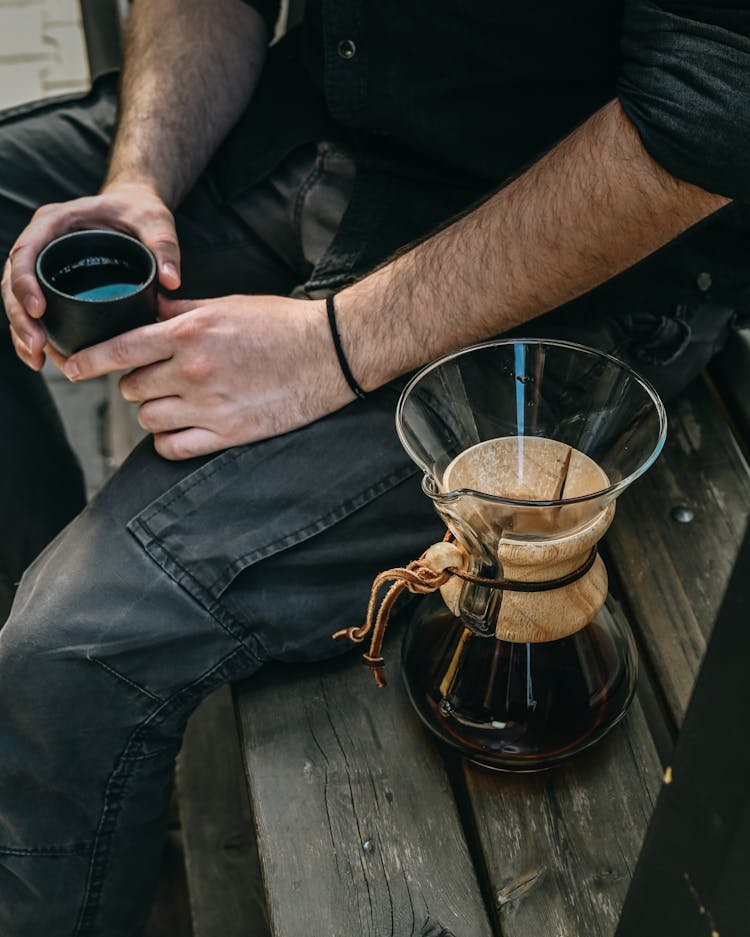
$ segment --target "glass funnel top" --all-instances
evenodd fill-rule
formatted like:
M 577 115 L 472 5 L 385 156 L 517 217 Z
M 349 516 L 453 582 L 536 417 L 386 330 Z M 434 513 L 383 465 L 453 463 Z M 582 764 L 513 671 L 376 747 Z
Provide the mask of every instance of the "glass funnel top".
M 557 341 L 509 339 L 484 343 L 443 358 L 419 372 L 405 388 L 397 409 L 397 432 L 408 454 L 425 472 L 425 490 L 448 517 L 463 513 L 461 504 L 496 515 L 491 525 L 515 536 L 561 536 L 590 521 L 653 462 L 662 448 L 667 428 L 663 405 L 648 383 L 615 358 L 580 345 Z

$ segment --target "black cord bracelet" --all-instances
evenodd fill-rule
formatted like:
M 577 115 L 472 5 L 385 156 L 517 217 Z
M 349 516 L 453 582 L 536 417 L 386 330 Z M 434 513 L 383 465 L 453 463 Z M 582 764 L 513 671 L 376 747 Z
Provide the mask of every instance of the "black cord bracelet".
M 334 302 L 334 295 L 331 294 L 326 297 L 326 308 L 329 325 L 336 353 L 341 370 L 350 388 L 358 398 L 362 399 L 366 396 L 366 392 L 359 386 L 352 373 L 345 355 L 342 345 L 336 322 Z

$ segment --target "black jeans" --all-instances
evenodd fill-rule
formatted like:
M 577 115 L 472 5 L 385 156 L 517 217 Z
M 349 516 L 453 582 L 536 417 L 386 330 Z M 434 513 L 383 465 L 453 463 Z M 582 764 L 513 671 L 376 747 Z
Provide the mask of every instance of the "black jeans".
M 397 442 L 393 422 L 400 380 L 303 429 L 200 459 L 176 463 L 160 459 L 146 439 L 88 507 L 42 553 L 25 573 L 0 645 L 0 934 L 28 937 L 133 937 L 142 926 L 157 871 L 170 777 L 186 719 L 200 699 L 226 681 L 246 678 L 269 659 L 292 661 L 324 658 L 342 650 L 329 637 L 334 630 L 362 622 L 372 579 L 379 570 L 408 562 L 442 534 L 441 525 L 419 487 L 418 473 Z M 227 202 L 210 170 L 176 214 L 183 254 L 184 294 L 195 297 L 235 292 L 318 294 L 354 275 L 393 247 L 401 216 L 405 239 L 429 227 L 448 204 L 455 210 L 469 193 L 430 194 L 428 183 L 360 169 L 345 146 L 323 143 L 293 151 L 270 177 Z M 40 379 L 14 360 L 4 332 L 2 362 L 3 554 L 11 580 L 61 524 L 83 506 L 80 478 Z M 113 82 L 105 79 L 84 100 L 18 111 L 0 121 L 0 246 L 5 253 L 37 204 L 97 191 L 113 122 Z M 625 356 L 672 392 L 701 367 L 733 318 L 731 309 L 672 309 L 612 303 L 604 296 L 541 318 L 523 331 L 582 341 Z M 381 193 L 414 191 L 412 215 L 403 203 L 380 205 Z M 356 240 L 369 225 L 375 242 Z

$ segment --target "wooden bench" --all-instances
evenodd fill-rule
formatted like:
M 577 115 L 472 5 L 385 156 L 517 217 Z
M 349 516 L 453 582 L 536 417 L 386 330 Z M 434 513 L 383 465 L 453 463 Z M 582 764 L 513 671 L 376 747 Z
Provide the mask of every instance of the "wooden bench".
M 641 655 L 639 689 L 627 719 L 598 747 L 564 767 L 540 774 L 516 776 L 488 772 L 440 748 L 422 728 L 396 675 L 400 636 L 393 634 L 385 650 L 391 663 L 389 687 L 379 692 L 356 655 L 327 665 L 272 667 L 234 691 L 239 744 L 228 694 L 210 700 L 191 723 L 180 767 L 181 806 L 196 937 L 353 937 L 357 935 L 488 937 L 597 937 L 614 933 L 640 848 L 750 511 L 750 476 L 739 427 L 750 425 L 742 391 L 750 362 L 750 341 L 743 335 L 736 337 L 711 372 L 721 378 L 722 396 L 710 374 L 697 381 L 668 407 L 670 426 L 666 449 L 654 467 L 619 499 L 615 521 L 604 541 L 616 614 L 626 617 L 634 630 Z M 241 765 L 246 775 L 248 798 L 240 786 Z

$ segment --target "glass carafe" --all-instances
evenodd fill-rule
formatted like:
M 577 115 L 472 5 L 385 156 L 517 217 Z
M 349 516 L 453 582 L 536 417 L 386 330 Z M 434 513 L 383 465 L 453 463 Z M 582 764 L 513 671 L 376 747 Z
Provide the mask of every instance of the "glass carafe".
M 663 405 L 649 384 L 624 364 L 607 355 L 569 342 L 519 339 L 488 342 L 440 359 L 418 373 L 404 390 L 397 410 L 397 427 L 403 446 L 424 472 L 423 489 L 447 525 L 453 542 L 436 549 L 452 574 L 435 595 L 421 601 L 407 629 L 403 647 L 403 673 L 411 701 L 425 724 L 441 739 L 482 764 L 505 770 L 535 770 L 552 765 L 592 745 L 622 718 L 632 698 L 637 678 L 637 656 L 628 627 L 606 611 L 607 573 L 595 547 L 612 520 L 615 498 L 653 463 L 663 445 L 667 428 Z

